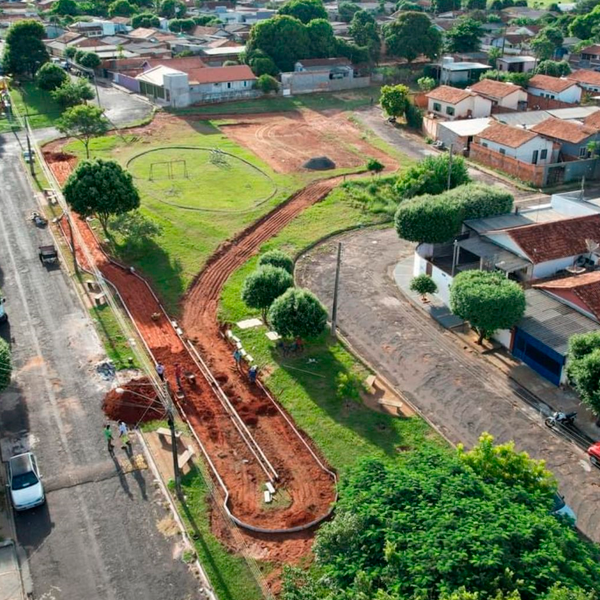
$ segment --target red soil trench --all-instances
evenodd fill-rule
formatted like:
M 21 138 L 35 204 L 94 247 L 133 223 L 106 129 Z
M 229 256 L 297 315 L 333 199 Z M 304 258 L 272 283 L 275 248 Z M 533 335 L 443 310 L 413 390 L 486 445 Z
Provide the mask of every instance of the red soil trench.
M 263 487 L 267 479 L 260 466 L 210 386 L 197 367 L 186 348 L 164 315 L 157 322 L 151 318 L 154 313 L 162 313 L 161 307 L 144 282 L 126 269 L 110 261 L 101 249 L 97 239 L 84 220 L 75 217 L 74 222 L 81 233 L 97 267 L 105 278 L 118 290 L 155 360 L 164 363 L 169 382 L 175 388 L 174 365 L 179 362 L 183 370 L 195 373 L 196 385 L 185 385 L 186 398 L 182 405 L 190 423 L 201 440 L 230 494 L 230 508 L 233 515 L 247 524 L 270 529 L 283 529 L 307 524 L 327 514 L 335 497 L 334 484 L 331 478 L 320 466 L 283 416 L 259 388 L 252 386 L 235 371 L 230 349 L 219 333 L 216 318 L 216 309 L 220 290 L 230 273 L 256 251 L 262 242 L 276 233 L 306 207 L 322 198 L 337 184 L 337 179 L 310 185 L 218 251 L 195 283 L 185 302 L 186 322 L 191 329 L 187 334 L 198 338 L 203 356 L 232 403 L 279 475 L 278 489 L 283 489 L 289 500 L 284 506 L 263 506 Z M 71 170 L 72 163 L 49 153 L 46 160 L 62 185 Z M 77 246 L 78 261 L 86 268 L 86 258 Z

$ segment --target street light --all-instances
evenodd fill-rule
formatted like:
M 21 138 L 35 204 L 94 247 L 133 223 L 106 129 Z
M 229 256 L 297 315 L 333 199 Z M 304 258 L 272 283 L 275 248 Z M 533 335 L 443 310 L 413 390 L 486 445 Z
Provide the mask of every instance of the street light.
M 173 405 L 168 392 L 167 384 L 165 382 L 165 390 L 159 389 L 159 396 L 162 396 L 161 402 L 167 414 L 167 421 L 170 429 L 174 476 L 176 493 L 177 497 L 181 501 L 183 497 L 181 487 L 181 480 L 178 459 L 177 447 L 176 445 L 177 441 L 175 429 Z M 156 400 L 138 392 L 120 387 L 116 387 L 114 391 L 119 395 L 129 393 L 140 397 L 153 403 L 157 401 Z

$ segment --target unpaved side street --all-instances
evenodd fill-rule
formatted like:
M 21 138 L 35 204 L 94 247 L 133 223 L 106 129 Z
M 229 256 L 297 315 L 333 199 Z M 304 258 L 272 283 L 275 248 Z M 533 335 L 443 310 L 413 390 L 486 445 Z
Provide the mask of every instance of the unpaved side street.
M 400 240 L 393 229 L 352 232 L 320 245 L 300 259 L 296 269 L 300 284 L 313 290 L 330 309 L 332 300 L 337 244 L 343 240 L 343 247 L 338 317 L 340 328 L 360 355 L 372 364 L 434 424 L 453 443 L 463 442 L 470 447 L 484 430 L 492 433 L 498 442 L 514 440 L 518 448 L 528 451 L 532 457 L 544 459 L 558 478 L 561 491 L 577 514 L 579 528 L 593 540 L 600 542 L 600 521 L 597 508 L 600 504 L 600 471 L 591 468 L 584 452 L 547 429 L 541 416 L 523 402 L 515 392 L 514 384 L 482 358 L 464 351 L 456 338 L 410 304 L 399 291 L 393 279 L 392 270 L 399 259 L 412 253 L 414 246 Z
M 118 467 L 109 456 L 102 431 L 104 420 L 100 401 L 110 384 L 101 380 L 94 369 L 105 355 L 91 322 L 63 270 L 43 268 L 37 256 L 37 245 L 51 240 L 49 232 L 35 228 L 27 217 L 37 207 L 20 162 L 21 147 L 14 136 L 0 136 L 0 280 L 10 322 L 0 327 L 0 334 L 11 342 L 14 365 L 12 385 L 2 394 L 0 405 L 1 441 L 4 455 L 32 448 L 37 456 L 47 493 L 47 505 L 15 515 L 18 542 L 27 552 L 36 597 L 57 600 L 164 600 L 189 600 L 198 597 L 198 583 L 181 558 L 181 541 L 150 472 L 144 465 L 138 445 L 134 444 L 135 460 L 130 462 L 123 451 L 117 448 Z

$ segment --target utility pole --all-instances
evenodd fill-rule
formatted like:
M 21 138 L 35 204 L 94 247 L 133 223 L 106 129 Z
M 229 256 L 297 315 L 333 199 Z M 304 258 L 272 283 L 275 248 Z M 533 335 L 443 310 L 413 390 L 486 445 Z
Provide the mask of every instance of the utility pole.
M 70 215 L 64 212 L 64 216 L 66 217 L 69 228 L 72 255 L 75 274 L 79 277 L 79 270 L 76 255 L 75 241 L 74 238 L 73 226 Z
M 338 242 L 337 258 L 334 288 L 334 293 L 332 311 L 331 331 L 333 336 L 336 337 L 337 333 L 337 310 L 338 302 L 339 282 L 341 263 L 342 242 Z
M 176 496 L 181 502 L 183 498 L 181 487 L 181 480 L 179 466 L 178 462 L 177 441 L 174 418 L 174 409 L 167 382 L 164 382 L 164 390 L 167 413 L 167 419 L 171 435 L 171 440 L 173 463 Z
M 447 186 L 447 190 L 450 190 L 451 186 L 452 165 L 453 151 L 453 146 L 454 145 L 450 144 L 449 152 L 448 171 Z
M 25 97 L 25 91 L 23 88 L 23 94 L 25 110 L 25 126 L 26 138 L 28 150 L 28 161 L 29 163 L 31 176 L 35 179 L 34 158 L 31 150 L 31 146 L 29 134 L 29 130 L 28 111 L 27 103 Z

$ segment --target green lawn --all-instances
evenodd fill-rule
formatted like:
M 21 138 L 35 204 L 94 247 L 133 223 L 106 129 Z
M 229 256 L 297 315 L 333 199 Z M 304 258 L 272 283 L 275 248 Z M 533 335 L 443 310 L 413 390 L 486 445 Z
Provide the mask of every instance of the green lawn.
M 24 83 L 21 87 L 12 89 L 10 93 L 16 112 L 23 118 L 27 111 L 30 125 L 34 129 L 54 126 L 55 121 L 61 114 L 61 107 L 55 102 L 47 91 L 38 89 L 33 83 Z
M 91 316 L 94 323 L 109 357 L 113 362 L 117 370 L 128 368 L 139 368 L 134 354 L 131 350 L 128 339 L 124 336 L 112 310 L 110 306 L 105 305 L 100 307 L 93 307 L 90 311 Z M 131 356 L 132 361 L 128 360 Z
M 364 368 L 343 345 L 326 336 L 314 344 L 309 344 L 303 354 L 294 358 L 281 356 L 273 343 L 266 338 L 266 327 L 242 331 L 234 326 L 235 335 L 243 340 L 244 347 L 268 375 L 267 383 L 277 398 L 293 417 L 295 421 L 316 443 L 333 467 L 341 469 L 352 464 L 361 456 L 377 454 L 393 457 L 399 452 L 429 443 L 440 443 L 437 438 L 420 418 L 400 419 L 372 411 L 360 403 L 339 398 L 337 392 L 337 379 L 341 373 L 356 373 L 365 378 L 368 373 Z M 278 235 L 263 246 L 262 251 L 279 248 L 293 255 L 325 235 L 353 226 L 389 222 L 388 214 L 377 215 L 364 207 L 342 189 L 337 189 L 322 202 L 309 208 Z M 221 300 L 220 319 L 232 323 L 259 313 L 246 307 L 240 298 L 243 280 L 256 266 L 257 258 L 253 258 L 231 276 L 226 285 Z

